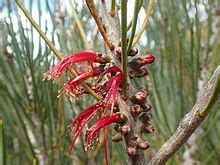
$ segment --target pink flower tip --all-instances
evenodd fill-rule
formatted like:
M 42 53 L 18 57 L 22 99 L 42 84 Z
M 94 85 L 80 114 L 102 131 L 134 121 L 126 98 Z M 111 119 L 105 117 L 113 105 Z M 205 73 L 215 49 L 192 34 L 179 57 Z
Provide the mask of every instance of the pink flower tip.
M 154 62 L 155 58 L 155 56 L 151 54 L 146 54 L 148 55 L 145 55 L 139 58 L 141 59 L 143 64 L 150 64 Z

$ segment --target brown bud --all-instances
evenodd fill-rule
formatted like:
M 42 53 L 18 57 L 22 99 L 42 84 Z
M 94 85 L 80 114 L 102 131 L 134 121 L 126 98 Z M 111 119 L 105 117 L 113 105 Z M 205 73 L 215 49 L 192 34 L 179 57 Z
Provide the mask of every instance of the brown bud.
M 155 129 L 154 128 L 153 126 L 146 126 L 142 127 L 142 132 L 149 133 L 153 133 Z
M 131 48 L 129 54 L 128 52 L 128 56 L 134 56 L 138 53 L 138 49 L 136 47 L 132 47 L 134 48 Z
M 114 128 L 116 132 L 121 132 L 121 128 L 120 124 L 116 124 L 115 123 Z
M 132 105 L 130 109 L 130 113 L 133 117 L 137 117 L 138 115 L 142 113 L 143 110 L 142 109 L 140 106 L 141 105 L 135 104 L 133 105 Z
M 114 52 L 117 58 L 121 59 L 121 47 L 115 47 Z
M 147 112 L 151 110 L 152 106 L 149 104 L 141 104 L 142 105 L 140 105 L 142 109 L 143 107 L 143 110 Z
M 140 141 L 138 144 L 138 148 L 143 149 L 141 150 L 145 150 L 148 149 L 150 145 L 149 144 L 147 141 Z
M 130 127 L 127 125 L 125 125 L 121 127 L 121 134 L 123 135 L 127 135 L 130 131 Z
M 134 103 L 141 104 L 143 104 L 144 103 L 146 99 L 149 94 L 147 90 L 143 89 L 139 91 L 132 96 L 130 100 Z
M 146 121 L 146 122 L 151 120 L 152 118 L 152 114 L 148 112 L 144 112 L 140 117 L 140 118 L 142 121 Z
M 119 112 L 117 113 L 119 118 L 118 121 L 118 123 L 122 123 L 126 122 L 128 118 L 127 117 L 125 114 Z
M 136 156 L 137 155 L 137 151 L 136 147 L 128 147 L 127 150 L 128 155 L 131 156 Z
M 134 59 L 130 62 L 128 64 L 129 67 L 133 69 L 137 69 L 144 65 L 153 63 L 155 59 L 155 57 L 153 55 L 149 54 L 147 55 L 145 55 L 138 58 Z
M 136 70 L 133 70 L 133 69 L 129 71 L 129 74 L 130 78 L 136 78 L 134 77 L 141 78 L 148 75 L 149 73 L 147 68 L 140 68 Z
M 117 142 L 122 140 L 122 135 L 121 134 L 117 134 L 113 136 L 112 135 L 112 140 L 113 142 Z

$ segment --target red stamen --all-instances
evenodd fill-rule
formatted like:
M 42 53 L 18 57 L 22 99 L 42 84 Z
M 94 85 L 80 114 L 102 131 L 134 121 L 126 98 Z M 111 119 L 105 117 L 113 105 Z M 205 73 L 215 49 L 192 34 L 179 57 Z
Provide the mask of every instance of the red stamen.
M 56 66 L 52 67 L 49 71 L 44 74 L 44 77 L 48 79 L 55 78 L 59 78 L 64 71 L 67 73 L 70 71 L 73 64 L 79 62 L 103 62 L 103 59 L 101 58 L 101 54 L 96 53 L 91 51 L 83 51 L 73 54 L 69 55 L 63 58 Z
M 111 116 L 107 116 L 103 118 L 98 120 L 91 128 L 86 131 L 85 140 L 85 149 L 88 150 L 93 149 L 97 142 L 99 141 L 98 136 L 101 128 L 102 128 L 113 123 L 117 122 L 119 118 L 118 114 L 114 114 Z
M 75 133 L 72 139 L 72 143 L 69 150 L 69 155 L 70 155 L 72 151 L 76 140 L 80 133 L 84 127 L 88 122 L 98 111 L 103 109 L 103 105 L 99 103 L 96 104 L 91 106 L 85 110 L 80 114 L 77 117 L 68 127 L 69 127 L 69 132 L 68 130 L 67 134 L 70 134 L 70 132 L 75 131 Z

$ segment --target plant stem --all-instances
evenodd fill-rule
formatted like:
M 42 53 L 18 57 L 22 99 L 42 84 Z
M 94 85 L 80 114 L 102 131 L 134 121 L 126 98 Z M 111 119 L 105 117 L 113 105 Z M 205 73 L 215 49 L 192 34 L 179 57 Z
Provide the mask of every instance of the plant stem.
M 150 0 L 147 11 L 146 10 L 146 15 L 143 23 L 141 29 L 137 35 L 134 39 L 132 46 L 133 46 L 137 43 L 140 38 L 142 34 L 145 30 L 148 23 L 149 17 L 151 13 L 153 6 L 155 2 L 155 0 Z
M 217 96 L 220 92 L 220 66 L 218 66 L 215 72 L 217 72 L 218 76 L 215 84 L 213 92 L 212 91 L 211 96 L 205 108 L 203 109 L 205 110 L 200 111 L 199 114 L 201 116 L 206 116 L 210 110 L 216 100 Z
M 113 48 L 111 43 L 108 38 L 102 24 L 102 22 L 96 10 L 95 5 L 93 1 L 94 0 L 86 0 L 86 2 L 91 14 L 93 17 L 96 23 L 103 38 L 107 46 L 111 51 L 112 49 Z
M 139 2 L 138 11 L 137 12 L 139 13 L 143 3 L 143 0 L 140 0 Z M 129 23 L 127 27 L 127 31 L 129 31 L 132 26 L 133 18 Z
M 91 46 L 88 40 L 87 39 L 86 34 L 83 27 L 81 22 L 77 15 L 76 11 L 73 5 L 72 0 L 69 0 L 69 3 L 72 10 L 74 20 L 76 21 L 77 26 L 79 30 L 83 40 L 85 44 L 86 49 L 91 49 Z
M 121 55 L 122 63 L 122 68 L 124 77 L 123 86 L 123 97 L 125 100 L 128 96 L 127 86 L 127 75 L 128 77 L 127 68 L 127 0 L 121 0 L 121 51 L 122 57 Z
M 116 7 L 115 3 L 116 4 L 115 0 L 111 0 L 111 8 L 110 13 L 109 13 L 111 17 L 114 17 L 115 15 L 115 5 Z
M 20 0 L 15 0 L 15 1 L 20 8 L 23 12 L 30 22 L 38 32 L 42 38 L 43 38 L 46 43 L 54 53 L 56 57 L 60 60 L 62 60 L 63 56 L 62 55 L 56 48 L 53 44 L 47 37 L 44 32 L 43 32 L 39 26 L 32 17 L 28 11 L 21 2 Z M 88 91 L 90 95 L 92 95 L 95 99 L 100 100 L 101 100 L 101 97 L 92 90 L 86 83 L 83 82 L 81 83 L 84 88 Z M 77 72 L 73 69 L 71 69 L 71 72 L 74 77 L 77 77 L 78 76 Z
M 2 164 L 2 165 L 6 163 L 5 160 L 5 158 L 6 154 L 5 156 L 4 143 L 4 135 L 3 124 L 3 120 L 4 119 L 0 118 L 0 164 Z
M 131 34 L 129 40 L 127 50 L 127 52 L 128 54 L 132 46 L 133 41 L 135 34 L 136 27 L 137 25 L 137 21 L 139 10 L 139 5 L 140 1 L 136 0 L 135 3 L 133 17 L 132 25 Z

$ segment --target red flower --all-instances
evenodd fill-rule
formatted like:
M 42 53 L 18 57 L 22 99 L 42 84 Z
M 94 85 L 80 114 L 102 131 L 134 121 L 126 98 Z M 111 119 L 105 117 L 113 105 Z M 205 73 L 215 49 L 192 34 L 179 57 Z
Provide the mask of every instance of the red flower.
M 65 91 L 68 97 L 69 95 L 70 99 L 71 97 L 77 95 L 81 95 L 83 93 L 83 89 L 79 86 L 81 83 L 82 82 L 89 78 L 99 75 L 101 72 L 102 74 L 103 69 L 99 67 L 94 67 L 90 66 L 90 70 L 87 72 L 80 72 L 83 73 L 75 78 L 72 78 L 69 80 L 64 84 L 65 86 Z M 64 89 L 63 89 L 59 91 L 59 95 L 63 93 Z
M 86 109 L 81 113 L 77 116 L 77 118 L 73 121 L 72 122 L 68 127 L 69 129 L 68 134 L 70 134 L 70 132 L 74 131 L 75 133 L 72 139 L 72 143 L 69 150 L 69 154 L 71 154 L 72 151 L 76 140 L 80 133 L 84 127 L 95 114 L 99 111 L 103 111 L 104 108 L 102 104 L 98 103 L 94 105 L 93 105 Z
M 105 118 L 100 119 L 90 128 L 86 131 L 85 139 L 84 146 L 85 144 L 85 149 L 88 150 L 93 149 L 95 145 L 98 141 L 99 140 L 98 136 L 101 128 L 102 128 L 118 121 L 119 117 L 119 115 L 117 114 L 112 114 L 114 115 L 103 117 Z
M 74 147 L 75 142 L 82 130 L 89 121 L 99 112 L 102 114 L 105 113 L 104 110 L 111 109 L 109 115 L 103 118 L 98 120 L 86 133 L 85 144 L 85 149 L 90 149 L 96 142 L 98 137 L 99 131 L 102 127 L 110 125 L 112 123 L 117 121 L 118 117 L 113 111 L 114 106 L 116 102 L 118 89 L 121 84 L 123 80 L 123 75 L 121 70 L 116 66 L 101 67 L 97 67 L 93 66 L 93 62 L 101 63 L 105 62 L 104 61 L 101 54 L 89 51 L 83 51 L 67 56 L 55 66 L 50 69 L 44 76 L 46 79 L 50 79 L 59 78 L 62 73 L 69 73 L 72 67 L 72 65 L 78 62 L 91 62 L 86 65 L 79 65 L 77 68 L 77 72 L 79 76 L 70 79 L 64 84 L 64 88 L 59 91 L 59 95 L 65 91 L 65 92 L 69 97 L 81 95 L 85 91 L 80 85 L 82 82 L 90 78 L 96 78 L 97 83 L 91 86 L 94 90 L 103 96 L 102 100 L 86 109 L 77 116 L 75 120 L 69 125 L 69 129 L 68 134 L 70 134 L 70 132 L 74 132 L 74 135 L 72 139 L 72 143 L 69 150 L 70 155 Z M 110 127 L 107 127 L 104 138 L 105 146 L 105 150 L 107 154 L 106 147 L 106 135 Z M 104 83 L 100 83 L 107 74 L 110 74 L 105 77 L 109 79 Z
M 69 125 L 69 132 L 67 133 L 74 132 L 74 135 L 72 139 L 72 143 L 69 150 L 70 155 L 74 147 L 75 142 L 80 133 L 86 124 L 99 112 L 103 113 L 105 109 L 106 109 L 110 106 L 111 108 L 110 115 L 112 115 L 115 102 L 116 102 L 117 94 L 119 85 L 122 83 L 123 76 L 121 71 L 118 67 L 114 66 L 108 67 L 104 69 L 102 69 L 98 67 L 94 67 L 90 66 L 91 67 L 86 67 L 91 69 L 87 72 L 79 72 L 82 73 L 82 74 L 75 78 L 73 78 L 69 80 L 65 83 L 65 86 L 66 94 L 71 97 L 73 94 L 76 95 L 81 93 L 81 89 L 79 86 L 81 82 L 91 77 L 96 77 L 101 80 L 104 76 L 105 75 L 109 73 L 114 74 L 101 88 L 100 93 L 104 93 L 103 94 L 105 97 L 101 101 L 96 104 L 91 106 L 78 115 L 76 119 Z
M 63 72 L 69 73 L 69 72 L 71 69 L 73 64 L 79 62 L 97 62 L 101 63 L 105 61 L 101 58 L 102 54 L 90 51 L 82 51 L 77 53 L 69 55 L 63 58 L 56 66 L 52 67 L 49 71 L 44 74 L 44 77 L 49 80 L 52 78 L 59 78 Z

